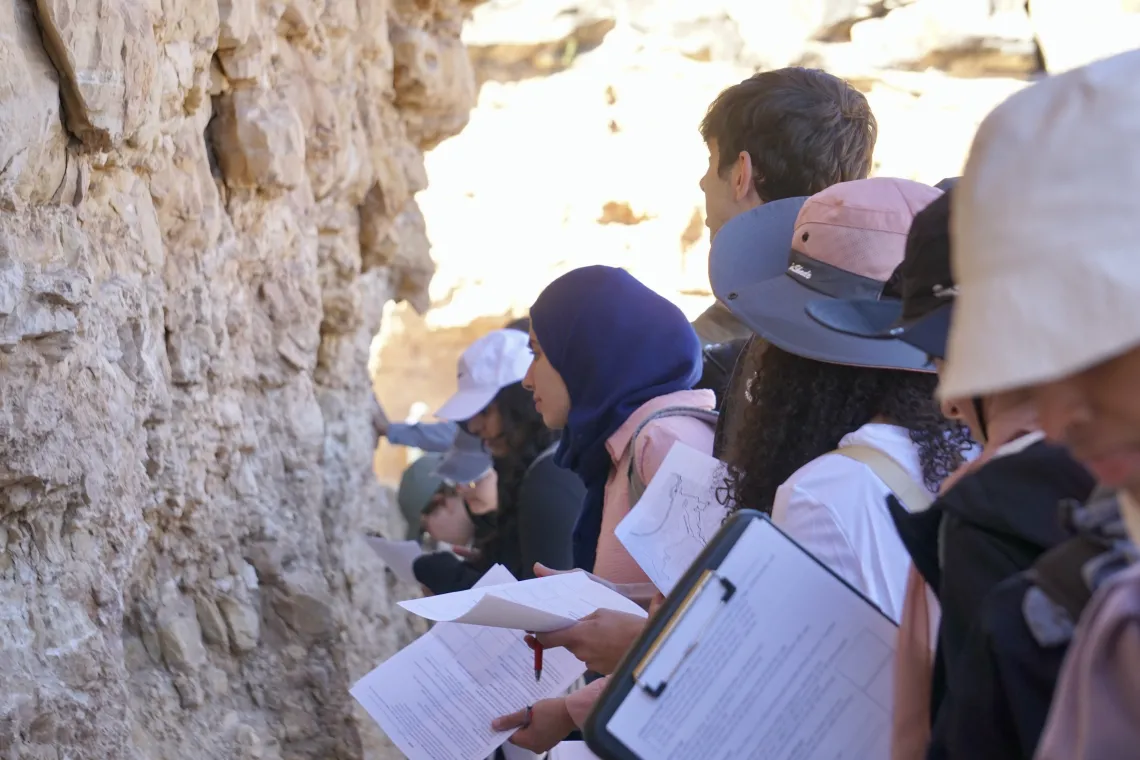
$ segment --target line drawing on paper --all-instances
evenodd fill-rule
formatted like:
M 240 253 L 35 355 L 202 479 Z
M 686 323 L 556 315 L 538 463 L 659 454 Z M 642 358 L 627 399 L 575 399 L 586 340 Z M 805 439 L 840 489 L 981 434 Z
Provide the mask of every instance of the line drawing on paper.
M 678 579 L 678 571 L 686 567 L 699 554 L 715 531 L 702 523 L 706 518 L 712 516 L 709 510 L 714 506 L 712 493 L 706 484 L 674 472 L 669 474 L 665 501 L 667 506 L 651 520 L 644 520 L 642 525 L 631 526 L 629 533 L 634 537 L 653 542 L 659 549 L 650 560 L 653 570 L 652 577 L 671 585 Z
M 707 542 L 707 538 L 703 533 L 699 518 L 711 505 L 710 495 L 701 485 L 677 473 L 671 473 L 668 494 L 668 506 L 657 523 L 629 530 L 631 535 L 641 537 L 653 536 L 665 530 L 674 514 L 680 513 L 687 534 L 700 542 L 702 546 Z
M 642 497 L 615 530 L 617 537 L 657 588 L 666 594 L 721 527 L 726 512 L 716 496 L 718 483 L 724 480 L 724 464 L 713 457 L 677 442 L 673 446 L 648 484 Z

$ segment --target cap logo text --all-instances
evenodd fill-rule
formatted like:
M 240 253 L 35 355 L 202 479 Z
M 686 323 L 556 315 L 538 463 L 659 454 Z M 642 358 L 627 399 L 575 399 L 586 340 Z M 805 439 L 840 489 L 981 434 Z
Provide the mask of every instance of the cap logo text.
M 797 263 L 793 263 L 788 267 L 788 272 L 810 280 L 812 277 L 812 271 Z
M 958 296 L 958 285 L 948 286 L 944 286 L 937 284 L 935 284 L 932 289 L 933 296 L 937 298 L 954 298 Z

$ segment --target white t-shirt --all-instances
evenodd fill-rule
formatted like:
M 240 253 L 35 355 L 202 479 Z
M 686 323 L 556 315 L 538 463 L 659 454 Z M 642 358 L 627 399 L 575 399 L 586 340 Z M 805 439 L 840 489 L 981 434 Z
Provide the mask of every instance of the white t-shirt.
M 886 502 L 891 490 L 867 465 L 838 454 L 827 454 L 808 463 L 793 474 L 776 492 L 772 514 L 774 523 L 823 563 L 864 594 L 892 619 L 899 622 L 902 611 L 910 557 L 897 532 Z M 917 484 L 925 488 L 917 446 L 911 440 L 905 427 L 870 422 L 841 439 L 839 446 L 860 445 L 876 449 L 893 458 Z

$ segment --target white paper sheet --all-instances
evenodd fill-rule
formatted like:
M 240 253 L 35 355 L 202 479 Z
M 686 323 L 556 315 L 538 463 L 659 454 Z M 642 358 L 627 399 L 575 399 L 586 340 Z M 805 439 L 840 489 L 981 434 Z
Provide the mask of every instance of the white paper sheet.
M 396 542 L 376 535 L 366 535 L 365 539 L 370 548 L 376 553 L 393 572 L 400 581 L 408 583 L 417 583 L 413 570 L 413 562 L 424 553 L 419 542 L 409 540 Z
M 591 580 L 586 573 L 574 572 L 534 579 L 490 588 L 481 588 L 400 602 L 400 606 L 412 613 L 439 622 L 451 622 L 535 632 L 547 632 L 565 628 L 598 609 L 609 609 L 647 617 L 646 611 L 614 590 Z
M 790 760 L 794 758 L 827 758 L 831 760 L 884 760 L 889 757 L 893 660 L 897 631 L 894 624 L 765 521 L 752 522 L 717 571 L 736 585 L 730 600 L 721 602 L 723 587 L 715 580 L 698 596 L 641 674 L 642 682 L 656 687 L 663 679 L 669 686 L 655 699 L 639 688 L 632 691 L 607 723 L 607 729 L 640 758 L 656 760 L 690 760 L 694 758 L 747 757 L 759 760 Z M 679 657 L 695 640 L 697 645 L 686 658 Z
M 548 649 L 544 654 L 542 681 L 535 682 L 533 654 L 517 631 L 449 623 L 442 623 L 360 679 L 351 689 L 351 693 L 409 760 L 484 760 L 513 733 L 491 731 L 491 720 L 566 691 L 583 673 L 586 667 L 565 649 Z M 481 578 L 480 588 L 516 583 L 514 577 L 499 564 Z
M 502 748 L 505 760 L 538 760 L 545 755 L 540 755 L 512 744 L 508 741 L 502 745 Z M 550 756 L 546 756 L 548 760 L 550 760 Z
M 598 760 L 597 756 L 589 750 L 585 742 L 579 741 L 564 741 L 555 746 L 549 754 L 548 760 Z
M 719 529 L 726 515 L 726 510 L 717 500 L 716 491 L 724 479 L 724 463 L 677 441 L 673 445 L 639 501 L 617 527 L 615 533 L 625 548 L 662 593 L 668 595 L 676 583 Z

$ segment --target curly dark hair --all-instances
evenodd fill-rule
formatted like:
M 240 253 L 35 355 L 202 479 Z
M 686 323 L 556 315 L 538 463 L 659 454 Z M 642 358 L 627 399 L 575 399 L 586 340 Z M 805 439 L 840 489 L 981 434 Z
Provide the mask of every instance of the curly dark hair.
M 844 80 L 822 70 L 799 67 L 789 67 L 758 73 L 720 93 L 710 106 L 699 128 L 705 142 L 716 139 L 721 172 L 731 166 L 743 150 L 751 156 L 756 190 L 763 201 L 815 194 L 836 183 L 866 178 L 870 172 L 878 132 L 876 120 L 864 95 Z
M 502 429 L 510 453 L 492 460 L 498 478 L 498 508 L 495 514 L 495 526 L 493 530 L 476 540 L 476 548 L 481 549 L 485 562 L 493 565 L 495 556 L 510 542 L 518 543 L 517 520 L 517 500 L 527 470 L 537 457 L 558 439 L 559 434 L 547 428 L 535 407 L 532 394 L 524 388 L 520 382 L 503 387 L 491 402 L 498 409 L 502 422 Z
M 974 446 L 967 427 L 943 416 L 933 395 L 938 381 L 935 375 L 894 370 L 874 369 L 824 363 L 796 356 L 763 341 L 755 341 L 750 351 L 762 352 L 759 369 L 749 385 L 750 400 L 742 402 L 737 409 L 743 417 L 725 453 L 727 471 L 724 486 L 718 493 L 719 500 L 733 510 L 746 507 L 770 514 L 778 487 L 805 464 L 835 449 L 844 436 L 877 418 L 906 428 L 919 451 L 925 485 L 933 492 L 964 460 L 964 454 Z

